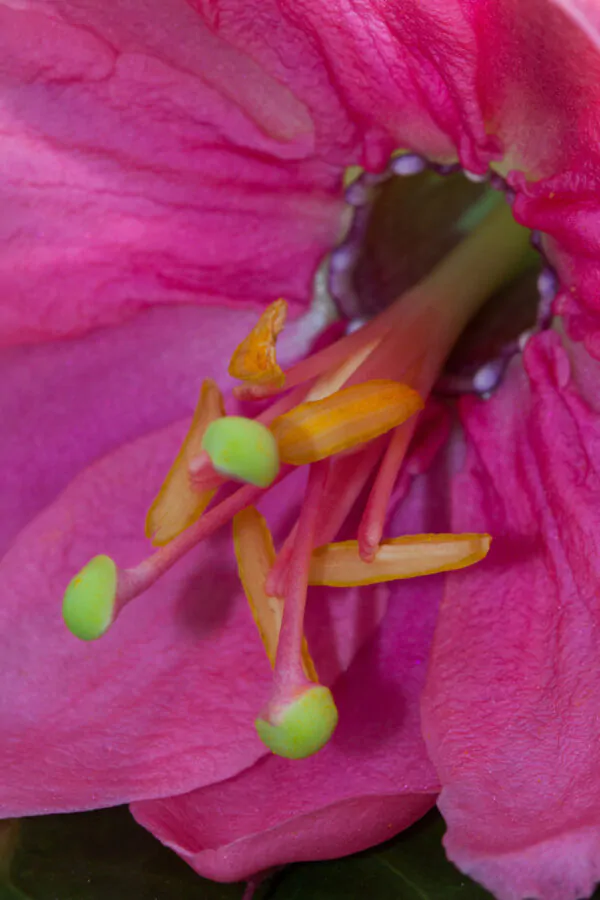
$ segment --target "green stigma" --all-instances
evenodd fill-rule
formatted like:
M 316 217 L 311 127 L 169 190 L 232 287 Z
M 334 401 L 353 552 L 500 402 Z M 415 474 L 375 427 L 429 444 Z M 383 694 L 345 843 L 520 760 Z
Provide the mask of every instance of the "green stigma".
M 259 422 L 242 417 L 226 416 L 213 421 L 207 428 L 202 441 L 202 449 L 208 453 L 213 466 L 219 473 L 243 482 L 262 488 L 269 487 L 275 479 L 279 471 L 279 454 L 276 440 L 270 430 Z
M 278 723 L 274 725 L 260 718 L 254 722 L 261 741 L 276 755 L 291 759 L 301 759 L 312 755 L 318 751 L 330 740 L 338 721 L 338 712 L 329 689 L 320 685 L 308 689 L 284 710 L 279 719 Z
M 105 555 L 95 556 L 72 580 L 65 591 L 62 610 L 64 621 L 67 627 L 76 637 L 86 641 L 98 639 L 107 631 L 113 619 L 117 582 L 117 567 L 111 558 Z

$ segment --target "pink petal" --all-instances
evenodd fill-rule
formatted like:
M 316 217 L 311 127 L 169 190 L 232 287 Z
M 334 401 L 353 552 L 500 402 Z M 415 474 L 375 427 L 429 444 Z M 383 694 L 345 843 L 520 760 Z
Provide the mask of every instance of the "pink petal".
M 427 590 L 414 586 L 403 593 L 388 614 L 380 632 L 357 657 L 334 691 L 341 722 L 331 744 L 313 758 L 293 762 L 270 756 L 230 780 L 180 797 L 134 803 L 132 809 L 137 820 L 190 863 L 200 874 L 214 879 L 231 881 L 244 878 L 261 869 L 302 859 L 323 859 L 351 853 L 389 838 L 425 813 L 433 805 L 437 782 L 421 742 L 417 700 L 424 676 L 423 658 L 431 632 L 438 584 Z
M 229 352 L 257 315 L 225 308 L 179 308 L 149 310 L 123 325 L 94 333 L 79 341 L 5 350 L 0 365 L 6 390 L 3 418 L 11 438 L 3 443 L 4 542 L 15 541 L 1 563 L 0 656 L 0 766 L 6 774 L 0 792 L 0 816 L 95 807 L 187 790 L 231 776 L 264 754 L 252 723 L 269 694 L 270 670 L 240 588 L 228 529 L 206 543 L 124 612 L 112 631 L 97 643 L 84 645 L 66 631 L 60 615 L 61 594 L 71 577 L 89 557 L 105 550 L 125 565 L 138 561 L 150 551 L 142 533 L 145 514 L 184 433 L 202 376 L 222 378 Z M 385 611 L 385 598 L 368 600 L 366 614 L 357 589 L 333 606 L 326 591 L 309 627 L 320 636 L 312 649 L 326 681 L 346 669 Z M 267 496 L 264 509 L 277 535 L 288 528 L 303 486 L 301 472 L 280 493 Z M 307 316 L 283 340 L 282 359 L 299 354 L 316 324 Z M 91 463 L 53 504 L 21 532 L 20 528 L 67 484 L 75 471 Z M 186 418 L 161 429 L 174 415 Z
M 359 131 L 353 162 L 381 170 L 393 149 L 404 146 L 439 161 L 459 160 L 467 170 L 483 174 L 491 163 L 508 177 L 518 194 L 514 213 L 526 226 L 547 232 L 546 250 L 561 274 L 564 287 L 561 312 L 567 316 L 572 334 L 587 335 L 590 351 L 600 357 L 599 258 L 600 233 L 598 120 L 600 72 L 600 28 L 596 7 L 587 0 L 478 0 L 469 4 L 454 0 L 399 0 L 393 4 L 370 0 L 359 7 L 335 0 L 324 9 L 322 3 L 262 2 L 260 18 L 246 3 L 220 0 L 194 0 L 194 6 L 209 18 L 218 35 L 241 51 L 248 46 L 264 68 L 291 85 L 296 96 L 316 111 L 328 108 L 336 127 L 353 122 Z M 279 40 L 296 49 L 292 70 L 279 50 Z M 315 79 L 309 86 L 300 74 L 308 63 Z M 331 96 L 332 85 L 345 108 L 345 116 Z M 318 53 L 306 40 L 317 35 Z M 264 41 L 269 30 L 275 37 Z
M 190 555 L 145 595 L 124 611 L 113 629 L 97 643 L 83 644 L 67 632 L 60 614 L 61 596 L 70 578 L 91 556 L 104 551 L 129 565 L 148 553 L 143 531 L 145 512 L 183 434 L 179 424 L 128 443 L 78 476 L 61 497 L 22 532 L 0 565 L 3 602 L 0 614 L 1 654 L 1 722 L 0 765 L 4 774 L 0 813 L 5 816 L 106 806 L 139 797 L 160 796 L 231 776 L 263 755 L 251 723 L 269 684 L 269 670 L 237 583 L 228 534 L 224 531 Z
M 516 191 L 514 216 L 528 227 L 545 233 L 544 249 L 558 271 L 562 285 L 555 310 L 565 316 L 572 337 L 586 340 L 589 352 L 600 357 L 600 307 L 599 303 L 600 209 L 597 199 L 600 182 L 600 148 L 598 140 L 600 97 L 600 58 L 598 34 L 598 14 L 586 0 L 532 0 L 474 4 L 481 64 L 482 105 L 488 122 L 503 144 L 505 155 L 501 170 L 511 170 L 508 181 Z
M 551 0 L 555 5 L 560 8 L 577 23 L 582 30 L 589 36 L 597 46 L 600 42 L 600 9 L 597 4 L 596 0 Z
M 324 251 L 334 243 L 338 229 L 340 168 L 333 158 L 349 137 L 332 130 L 327 143 L 320 136 L 311 111 L 288 87 L 254 61 L 251 46 L 237 49 L 220 39 L 185 1 L 133 0 L 117 4 L 55 0 L 41 5 L 30 1 L 0 9 L 0 80 L 3 102 L 0 110 L 3 256 L 0 265 L 0 331 L 2 342 L 34 341 L 50 336 L 80 333 L 91 326 L 116 322 L 148 304 L 182 302 L 266 303 L 283 294 L 294 304 L 309 300 L 313 273 Z M 312 79 L 310 63 L 297 75 L 304 83 Z
M 445 842 L 450 859 L 503 900 L 571 900 L 591 894 L 600 876 L 600 764 L 599 697 L 600 620 L 597 599 L 600 576 L 600 413 L 597 400 L 598 366 L 579 349 L 572 351 L 573 368 L 557 334 L 547 333 L 529 342 L 524 357 L 526 372 L 515 365 L 507 383 L 489 403 L 471 402 L 462 407 L 469 446 L 462 470 L 453 481 L 454 526 L 488 530 L 495 538 L 487 561 L 449 580 L 437 627 L 423 704 L 424 734 L 443 786 L 439 804 L 449 826 Z M 594 406 L 582 398 L 595 383 Z
M 3 502 L 3 515 L 0 521 L 0 555 L 20 529 L 63 490 L 78 471 L 127 440 L 192 414 L 202 377 L 211 377 L 224 386 L 229 381 L 226 372 L 229 354 L 256 319 L 256 311 L 209 307 L 179 307 L 148 310 L 122 326 L 100 330 L 78 341 L 65 341 L 0 351 L 0 417 L 5 431 L 0 446 L 0 491 Z
M 432 806 L 438 783 L 422 742 L 418 702 L 425 675 L 425 666 L 443 581 L 436 575 L 393 587 L 387 615 L 376 634 L 355 658 L 346 674 L 336 682 L 334 693 L 341 721 L 331 743 L 311 759 L 291 762 L 271 755 L 228 781 L 178 797 L 132 804 L 135 818 L 180 855 L 202 875 L 224 882 L 244 878 L 263 868 L 306 859 L 323 859 L 348 854 L 385 840 L 412 823 Z M 443 528 L 443 498 L 438 489 L 440 469 L 429 483 L 425 478 L 416 484 L 390 527 L 396 533 L 427 525 L 431 517 Z M 311 593 L 308 606 L 314 612 L 320 608 L 321 598 Z M 371 597 L 363 590 L 363 615 L 368 615 Z M 343 604 L 348 591 L 339 590 L 331 603 Z M 309 630 L 309 644 L 315 636 Z
M 148 551 L 142 532 L 145 512 L 182 435 L 179 423 L 124 446 L 78 476 L 60 498 L 22 532 L 0 565 L 2 658 L 0 701 L 3 740 L 0 746 L 0 765 L 4 774 L 0 811 L 5 816 L 105 806 L 133 799 L 176 793 L 229 777 L 258 759 L 264 751 L 252 723 L 269 694 L 270 670 L 238 582 L 229 531 L 224 530 L 193 553 L 122 613 L 113 629 L 97 643 L 83 644 L 66 631 L 60 615 L 61 596 L 69 579 L 93 554 L 107 552 L 125 565 L 137 561 Z M 301 477 L 287 484 L 285 509 L 278 509 L 276 497 L 266 504 L 270 521 L 280 530 L 281 514 L 288 518 L 301 487 Z M 352 618 L 352 596 L 338 637 L 344 653 L 360 628 L 366 638 L 374 626 Z
M 321 3 L 312 2 L 299 5 L 291 0 L 261 2 L 261 15 L 240 0 L 193 0 L 194 6 L 209 18 L 220 37 L 239 49 L 250 46 L 264 68 L 293 85 L 294 93 L 313 108 L 329 110 L 331 129 L 344 124 L 344 134 L 348 134 L 351 122 L 363 144 L 356 146 L 353 162 L 365 164 L 371 168 L 382 168 L 397 146 L 407 147 L 436 159 L 455 159 L 457 150 L 467 167 L 474 167 L 498 147 L 495 138 L 487 137 L 477 99 L 475 34 L 458 0 L 441 4 L 436 0 L 401 0 L 392 4 L 369 0 L 359 5 L 332 0 L 325 9 Z M 312 71 L 311 83 L 304 81 L 301 74 L 306 65 Z M 290 47 L 292 61 L 280 51 L 281 45 Z M 264 40 L 264 35 L 269 32 L 279 40 Z

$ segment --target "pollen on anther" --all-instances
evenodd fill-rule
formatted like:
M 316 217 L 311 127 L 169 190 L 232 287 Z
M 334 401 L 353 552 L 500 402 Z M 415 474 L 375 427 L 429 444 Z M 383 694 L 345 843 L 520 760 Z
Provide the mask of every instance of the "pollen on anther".
M 203 383 L 197 405 L 187 434 L 175 459 L 147 515 L 145 528 L 146 536 L 150 538 L 155 546 L 162 546 L 168 543 L 200 517 L 214 495 L 214 490 L 199 490 L 194 488 L 189 478 L 189 463 L 202 451 L 202 442 L 207 429 L 211 423 L 225 415 L 222 395 L 216 383 L 210 379 L 206 379 Z
M 279 299 L 270 305 L 262 314 L 258 322 L 233 353 L 228 370 L 232 377 L 252 384 L 265 385 L 275 388 L 281 388 L 285 380 L 285 375 L 277 363 L 275 349 L 277 338 L 284 326 L 287 315 L 287 304 L 285 300 Z
M 423 408 L 423 401 L 418 392 L 405 384 L 386 380 L 374 380 L 341 389 L 321 399 L 303 403 L 275 419 L 270 426 L 277 441 L 282 462 L 294 465 L 304 465 L 318 461 L 368 442 L 389 431 L 408 419 Z

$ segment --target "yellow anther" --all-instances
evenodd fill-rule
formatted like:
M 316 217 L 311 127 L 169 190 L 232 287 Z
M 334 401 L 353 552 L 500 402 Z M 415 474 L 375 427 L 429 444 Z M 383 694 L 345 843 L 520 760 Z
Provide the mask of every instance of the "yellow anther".
M 232 355 L 228 371 L 231 376 L 249 383 L 281 388 L 285 380 L 285 375 L 277 363 L 275 347 L 277 338 L 284 326 L 287 315 L 287 304 L 285 300 L 279 299 L 270 305 L 262 314 L 259 320 L 247 337 L 243 340 Z
M 417 392 L 405 384 L 387 380 L 374 380 L 340 390 L 322 399 L 303 403 L 275 419 L 270 427 L 277 440 L 281 462 L 296 465 L 303 465 L 315 462 L 372 440 L 397 426 L 423 408 L 423 400 Z
M 284 602 L 281 598 L 267 595 L 265 591 L 265 581 L 276 557 L 271 535 L 265 520 L 254 507 L 248 507 L 233 518 L 234 545 L 240 578 L 269 661 L 274 667 L 283 614 Z M 302 663 L 306 676 L 314 681 L 318 681 L 316 671 L 304 639 L 302 650 Z
M 148 513 L 146 520 L 145 532 L 155 546 L 164 546 L 199 518 L 214 495 L 215 490 L 195 491 L 190 482 L 188 467 L 191 460 L 201 452 L 204 434 L 211 423 L 225 415 L 225 411 L 221 392 L 214 381 L 207 379 L 202 386 L 197 406 L 190 427 L 179 452 L 161 488 Z
M 353 540 L 324 545 L 313 552 L 309 574 L 309 584 L 342 587 L 372 584 L 460 569 L 477 563 L 487 555 L 492 539 L 488 534 L 466 534 L 434 534 L 412 535 L 385 540 L 380 545 L 372 562 L 365 562 L 359 555 L 358 542 Z

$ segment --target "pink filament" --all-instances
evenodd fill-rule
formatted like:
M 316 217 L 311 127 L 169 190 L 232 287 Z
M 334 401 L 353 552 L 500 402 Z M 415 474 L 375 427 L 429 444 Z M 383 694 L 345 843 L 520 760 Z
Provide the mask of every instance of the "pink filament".
M 356 502 L 383 451 L 388 436 L 383 437 L 367 445 L 363 450 L 348 456 L 342 457 L 333 462 L 323 498 L 320 521 L 317 528 L 316 547 L 333 540 Z M 272 596 L 285 596 L 287 585 L 288 566 L 294 549 L 297 525 L 294 526 L 287 537 L 267 578 L 265 591 Z
M 299 687 L 310 684 L 302 668 L 301 654 L 303 637 L 303 630 L 310 561 L 315 544 L 315 539 L 322 501 L 329 469 L 329 461 L 325 460 L 310 466 L 305 497 L 298 522 L 293 554 L 290 561 L 288 576 L 288 589 L 286 596 L 274 672 L 274 682 L 275 688 L 271 703 L 276 704 L 289 702 Z
M 236 514 L 258 500 L 266 491 L 252 485 L 245 485 L 206 513 L 196 522 L 166 545 L 141 562 L 138 566 L 120 571 L 118 577 L 117 601 L 116 606 L 119 611 L 129 602 L 152 585 L 181 558 L 195 546 L 229 521 Z M 282 468 L 277 478 L 268 490 L 280 482 L 294 469 L 290 465 Z
M 189 463 L 188 469 L 191 485 L 195 491 L 202 492 L 206 490 L 214 490 L 223 484 L 227 479 L 218 473 L 214 468 L 211 460 L 207 452 L 203 450 L 196 456 L 191 459 Z
M 358 532 L 359 552 L 361 557 L 367 562 L 372 562 L 377 548 L 382 538 L 386 516 L 392 491 L 409 444 L 414 433 L 418 416 L 415 417 L 395 429 L 378 472 L 362 516 Z

